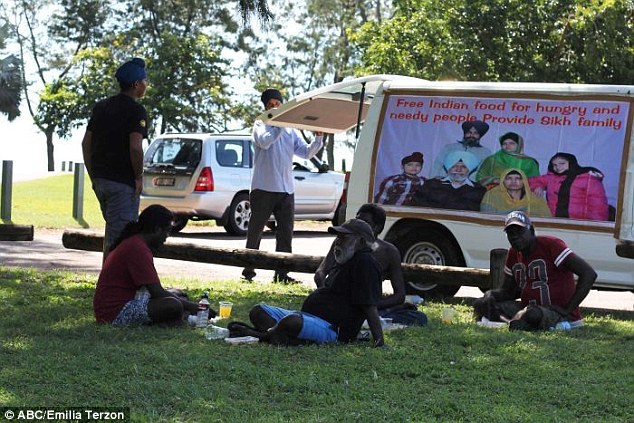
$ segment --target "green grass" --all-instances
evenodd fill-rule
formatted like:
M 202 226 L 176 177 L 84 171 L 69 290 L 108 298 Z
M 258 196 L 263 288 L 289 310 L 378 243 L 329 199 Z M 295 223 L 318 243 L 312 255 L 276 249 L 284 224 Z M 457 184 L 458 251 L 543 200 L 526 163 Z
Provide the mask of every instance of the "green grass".
M 48 228 L 53 229 L 76 228 L 104 229 L 104 222 L 97 199 L 92 189 L 89 177 L 85 176 L 84 187 L 83 220 L 77 220 L 72 217 L 73 205 L 73 195 L 74 177 L 71 173 L 67 175 L 57 175 L 35 180 L 17 182 L 12 185 L 12 205 L 11 222 L 1 222 L 28 225 L 32 225 L 36 228 Z M 188 225 L 209 226 L 214 225 L 214 221 L 206 221 L 196 222 L 190 221 Z
M 37 228 L 104 228 L 104 222 L 100 211 L 98 202 L 92 190 L 90 181 L 86 174 L 84 182 L 84 189 L 83 222 L 79 222 L 72 217 L 73 206 L 73 174 L 57 175 L 35 180 L 17 182 L 13 184 L 12 193 L 12 223 L 32 225 Z
M 129 406 L 134 421 L 222 422 L 447 421 L 518 422 L 631 421 L 634 391 L 634 312 L 586 311 L 587 326 L 571 332 L 519 333 L 477 327 L 470 319 L 470 306 L 456 299 L 452 304 L 458 311 L 457 323 L 448 326 L 439 323 L 443 303 L 428 303 L 421 308 L 429 315 L 429 326 L 390 332 L 386 336 L 389 349 L 372 349 L 368 343 L 334 346 L 275 347 L 263 344 L 230 346 L 221 341 L 207 341 L 200 330 L 187 327 L 168 329 L 154 327 L 119 329 L 94 324 L 91 305 L 95 279 L 94 275 L 0 268 L 0 406 Z M 212 304 L 227 298 L 234 302 L 232 317 L 246 322 L 249 308 L 260 301 L 287 307 L 298 307 L 309 290 L 301 287 L 264 284 L 247 285 L 232 281 L 166 280 L 164 285 L 185 287 L 194 298 L 209 287 Z

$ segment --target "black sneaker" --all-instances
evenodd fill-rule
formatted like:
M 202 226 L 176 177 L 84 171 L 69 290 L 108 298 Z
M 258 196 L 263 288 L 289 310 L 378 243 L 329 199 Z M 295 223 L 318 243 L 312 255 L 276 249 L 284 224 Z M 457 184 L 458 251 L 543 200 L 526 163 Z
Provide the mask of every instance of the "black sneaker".
M 286 274 L 275 274 L 273 279 L 273 283 L 278 283 L 287 285 L 292 284 L 301 284 L 302 282 L 291 277 Z
M 240 279 L 244 282 L 253 282 L 253 278 L 256 276 L 256 272 L 252 269 L 249 269 L 245 268 L 242 273 L 242 278 Z

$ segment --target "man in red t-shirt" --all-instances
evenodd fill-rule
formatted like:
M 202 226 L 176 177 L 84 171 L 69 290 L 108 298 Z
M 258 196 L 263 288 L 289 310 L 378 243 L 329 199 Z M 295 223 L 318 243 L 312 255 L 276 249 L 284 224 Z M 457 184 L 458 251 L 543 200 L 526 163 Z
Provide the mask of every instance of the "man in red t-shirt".
M 579 305 L 587 295 L 597 277 L 596 273 L 588 263 L 577 255 L 560 239 L 549 236 L 536 236 L 534 228 L 527 214 L 520 211 L 513 211 L 507 215 L 504 228 L 511 247 L 508 253 L 504 269 L 505 277 L 502 287 L 487 291 L 484 296 L 473 303 L 477 318 L 484 317 L 490 320 L 512 320 L 510 328 L 531 330 L 551 328 L 561 320 L 570 321 L 571 327 L 583 325 Z M 513 301 L 518 298 L 521 300 L 520 304 Z M 575 284 L 574 275 L 579 277 Z M 520 309 L 524 310 L 516 316 Z
M 173 214 L 161 205 L 152 205 L 144 210 L 137 221 L 131 222 L 126 226 L 117 242 L 113 245 L 100 273 L 93 301 L 94 313 L 98 323 L 110 323 L 116 326 L 125 326 L 143 324 L 177 322 L 181 321 L 184 311 L 194 315 L 197 311 L 197 304 L 168 292 L 162 287 L 153 262 L 153 252 L 165 242 L 173 221 Z M 215 312 L 210 309 L 210 317 L 215 316 Z

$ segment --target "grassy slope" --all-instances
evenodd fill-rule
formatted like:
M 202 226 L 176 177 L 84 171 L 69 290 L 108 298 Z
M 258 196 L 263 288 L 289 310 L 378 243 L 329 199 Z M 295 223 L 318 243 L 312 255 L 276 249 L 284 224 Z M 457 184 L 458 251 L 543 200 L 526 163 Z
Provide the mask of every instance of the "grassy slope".
M 430 318 L 429 326 L 387 333 L 388 349 L 372 349 L 366 344 L 339 346 L 281 348 L 264 345 L 229 346 L 221 341 L 207 341 L 199 330 L 189 328 L 169 329 L 153 328 L 119 329 L 94 324 L 91 307 L 95 277 L 81 274 L 0 269 L 0 405 L 60 406 L 130 406 L 134 421 L 265 421 L 474 421 L 497 422 L 522 421 L 630 421 L 634 391 L 634 312 L 586 313 L 587 326 L 574 332 L 518 333 L 480 328 L 471 322 L 469 305 L 457 302 L 453 305 L 458 311 L 458 324 L 443 325 L 438 322 L 444 303 L 426 304 L 422 308 Z M 287 307 L 298 307 L 307 291 L 302 287 L 185 280 L 176 283 L 189 289 L 190 294 L 197 297 L 210 283 L 212 304 L 224 298 L 234 301 L 233 317 L 245 322 L 250 307 L 261 301 Z
M 12 214 L 12 222 L 16 224 L 28 224 L 38 228 L 103 228 L 104 224 L 97 200 L 92 190 L 89 178 L 86 175 L 84 187 L 84 208 L 83 213 L 85 222 L 78 222 L 72 217 L 73 205 L 73 174 L 53 176 L 35 180 L 16 182 L 13 187 Z
M 12 188 L 12 223 L 32 225 L 37 228 L 80 228 L 103 229 L 104 224 L 99 205 L 91 186 L 90 181 L 86 173 L 84 186 L 83 220 L 79 221 L 73 218 L 72 214 L 73 208 L 74 177 L 71 173 L 67 175 L 57 175 L 35 180 L 16 182 Z M 189 225 L 213 225 L 213 221 L 191 222 L 190 220 Z

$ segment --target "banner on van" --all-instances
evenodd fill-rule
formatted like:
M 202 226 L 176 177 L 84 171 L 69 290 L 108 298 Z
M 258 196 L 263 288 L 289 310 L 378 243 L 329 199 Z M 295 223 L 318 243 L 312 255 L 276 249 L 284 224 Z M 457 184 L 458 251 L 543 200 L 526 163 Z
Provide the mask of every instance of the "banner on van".
M 389 95 L 375 156 L 374 201 L 378 203 L 477 211 L 502 215 L 513 210 L 523 210 L 535 217 L 554 217 L 601 221 L 614 220 L 622 161 L 625 146 L 630 104 L 626 101 L 596 98 L 574 99 L 570 97 L 526 98 L 512 98 L 418 95 Z

